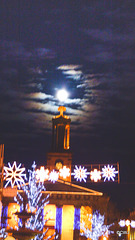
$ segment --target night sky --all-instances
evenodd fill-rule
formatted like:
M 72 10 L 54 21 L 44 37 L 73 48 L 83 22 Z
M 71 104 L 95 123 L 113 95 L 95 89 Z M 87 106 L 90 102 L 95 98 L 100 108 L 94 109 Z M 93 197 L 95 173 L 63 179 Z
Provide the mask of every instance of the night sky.
M 90 187 L 109 191 L 108 194 L 112 194 L 114 199 L 120 203 L 121 199 L 125 208 L 133 208 L 135 200 L 135 92 L 135 8 L 134 1 L 102 0 L 96 1 L 62 0 L 56 1 L 46 0 L 42 1 L 38 0 L 27 1 L 23 0 L 0 0 L 0 143 L 5 143 L 5 163 L 15 161 L 23 163 L 26 167 L 30 167 L 35 160 L 38 165 L 45 165 L 46 161 L 46 154 L 50 149 L 51 144 L 52 116 L 57 115 L 60 103 L 56 96 L 58 90 L 64 88 L 68 91 L 69 97 L 64 104 L 67 109 L 66 114 L 70 116 L 71 120 L 71 139 L 70 144 L 73 155 L 73 164 L 80 164 L 103 163 L 108 164 L 120 162 L 120 174 L 121 184 L 114 184 L 98 186 L 94 184 Z

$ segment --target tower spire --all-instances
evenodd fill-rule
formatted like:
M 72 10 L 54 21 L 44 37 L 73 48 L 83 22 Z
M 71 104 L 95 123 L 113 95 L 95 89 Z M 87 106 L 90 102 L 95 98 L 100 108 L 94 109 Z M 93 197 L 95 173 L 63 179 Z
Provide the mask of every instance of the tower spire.
M 72 158 L 72 154 L 70 150 L 70 127 L 71 119 L 67 116 L 62 113 L 66 111 L 66 109 L 64 106 L 60 106 L 58 109 L 59 112 L 60 110 L 60 114 L 53 117 L 52 120 L 52 147 L 51 152 L 47 153 L 47 167 L 51 170 L 55 168 L 58 170 L 59 169 L 65 166 L 71 170 Z M 71 175 L 65 180 L 70 181 L 71 181 Z
M 69 150 L 70 146 L 69 147 L 70 130 L 70 125 L 71 119 L 67 116 L 62 113 L 66 111 L 66 107 L 62 106 L 61 105 L 58 109 L 59 112 L 60 110 L 60 115 L 58 115 L 52 118 L 52 151 L 55 152 L 64 152 L 68 150 Z

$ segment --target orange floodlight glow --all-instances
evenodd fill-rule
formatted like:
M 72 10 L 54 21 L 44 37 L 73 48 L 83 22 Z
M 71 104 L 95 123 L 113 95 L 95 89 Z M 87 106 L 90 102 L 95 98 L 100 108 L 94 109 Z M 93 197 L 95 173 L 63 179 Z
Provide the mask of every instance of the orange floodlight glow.
M 103 240 L 107 240 L 108 238 L 109 237 L 103 236 Z

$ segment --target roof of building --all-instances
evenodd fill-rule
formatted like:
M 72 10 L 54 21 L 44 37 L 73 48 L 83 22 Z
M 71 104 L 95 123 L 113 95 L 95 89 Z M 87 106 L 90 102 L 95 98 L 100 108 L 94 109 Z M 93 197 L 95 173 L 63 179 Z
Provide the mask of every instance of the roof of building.
M 104 193 L 100 192 L 84 187 L 80 186 L 76 184 L 73 184 L 73 183 L 62 180 L 58 180 L 57 182 L 53 183 L 49 181 L 46 181 L 45 184 L 46 191 L 45 191 L 46 193 L 57 194 L 69 194 L 73 195 L 71 194 L 78 195 L 89 195 L 102 196 L 103 194 Z

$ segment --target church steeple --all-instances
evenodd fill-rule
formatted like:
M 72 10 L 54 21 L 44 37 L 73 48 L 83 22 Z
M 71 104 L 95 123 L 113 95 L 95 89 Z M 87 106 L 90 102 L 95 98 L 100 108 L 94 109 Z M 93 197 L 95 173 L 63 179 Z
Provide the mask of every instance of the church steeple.
M 61 105 L 58 109 L 59 112 L 60 110 L 60 114 L 52 118 L 52 147 L 51 152 L 48 152 L 47 155 L 47 167 L 49 170 L 53 170 L 54 169 L 58 170 L 61 168 L 66 167 L 70 169 L 70 173 L 71 171 L 72 158 L 72 154 L 70 151 L 70 146 L 69 142 L 70 136 L 70 127 L 71 119 L 67 116 L 62 113 L 66 111 L 66 108 L 62 106 Z M 66 181 L 71 181 L 71 174 L 70 176 L 66 178 Z
M 55 152 L 62 152 L 69 151 L 70 145 L 69 146 L 70 132 L 70 127 L 71 119 L 67 116 L 62 113 L 67 110 L 66 109 L 64 106 L 60 106 L 58 109 L 59 112 L 60 110 L 60 114 L 59 115 L 52 118 L 52 151 Z

